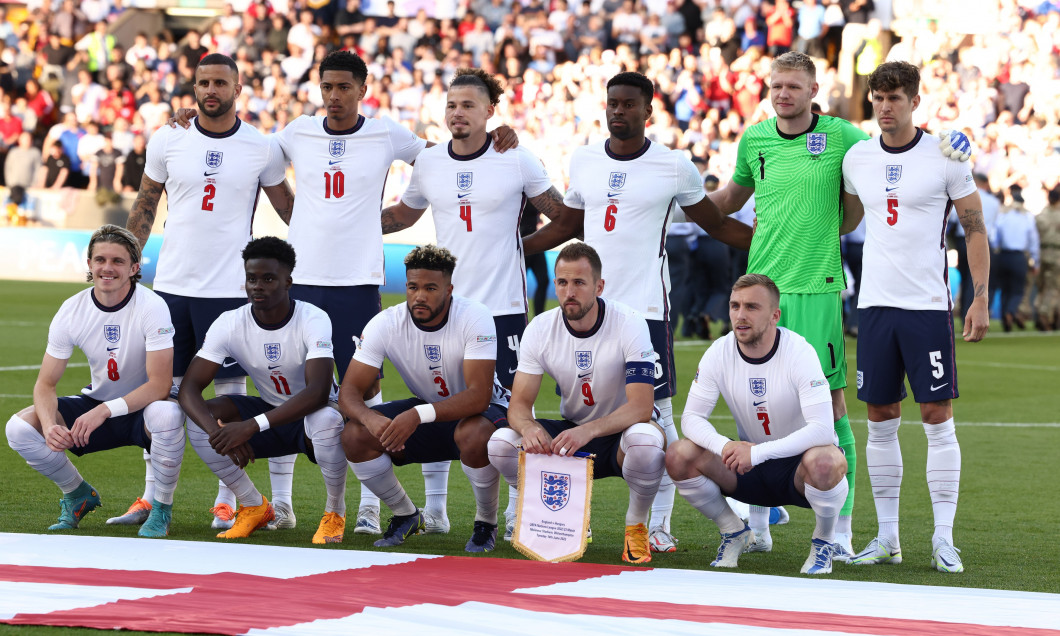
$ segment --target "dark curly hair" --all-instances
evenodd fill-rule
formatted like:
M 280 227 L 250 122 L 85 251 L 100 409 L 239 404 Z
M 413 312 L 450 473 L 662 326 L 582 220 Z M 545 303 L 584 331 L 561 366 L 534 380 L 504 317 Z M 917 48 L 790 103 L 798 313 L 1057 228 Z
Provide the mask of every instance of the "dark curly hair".
M 606 87 L 609 91 L 613 86 L 630 86 L 639 89 L 645 100 L 649 105 L 652 101 L 654 96 L 654 83 L 644 75 L 636 72 L 622 72 L 611 78 L 607 83 Z
M 253 259 L 266 258 L 274 259 L 286 266 L 292 271 L 296 264 L 296 256 L 293 247 L 287 242 L 276 237 L 269 236 L 255 239 L 249 242 L 242 252 L 242 257 L 245 262 Z
M 501 96 L 503 95 L 504 89 L 499 80 L 495 77 L 482 69 L 476 68 L 459 68 L 450 84 L 450 88 L 462 86 L 474 86 L 482 89 L 487 93 L 490 104 L 496 106 L 499 102 Z
M 321 78 L 326 70 L 346 71 L 351 72 L 354 78 L 363 85 L 366 82 L 368 73 L 366 64 L 362 58 L 356 54 L 352 52 L 344 50 L 336 50 L 326 56 L 321 62 L 319 66 L 319 71 Z
M 410 251 L 404 260 L 406 271 L 416 269 L 439 271 L 450 277 L 454 271 L 457 259 L 448 249 L 433 245 L 426 245 L 417 247 Z

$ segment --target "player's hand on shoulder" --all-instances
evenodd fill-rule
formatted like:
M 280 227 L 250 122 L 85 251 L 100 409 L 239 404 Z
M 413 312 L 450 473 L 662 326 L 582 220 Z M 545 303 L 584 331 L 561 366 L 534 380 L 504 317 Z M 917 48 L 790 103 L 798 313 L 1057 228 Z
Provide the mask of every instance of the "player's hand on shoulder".
M 197 110 L 192 108 L 180 108 L 175 115 L 167 120 L 167 124 L 171 129 L 179 126 L 185 129 L 189 129 L 192 119 L 198 115 Z
M 490 132 L 490 135 L 494 143 L 494 148 L 499 154 L 518 146 L 519 142 L 518 136 L 513 128 L 506 125 L 502 125 Z
M 552 453 L 558 454 L 564 456 L 571 456 L 594 438 L 586 425 L 572 427 L 562 432 L 552 441 L 551 448 Z
M 99 427 L 110 415 L 109 408 L 102 403 L 77 418 L 69 431 L 72 439 L 73 446 L 83 447 L 88 444 L 91 433 Z
M 238 422 L 220 423 L 220 428 L 209 435 L 209 440 L 211 445 L 218 454 L 227 455 L 231 453 L 237 448 L 248 442 L 260 429 L 256 421 L 251 419 Z
M 535 421 L 528 431 L 523 436 L 522 445 L 525 452 L 531 453 L 551 455 L 553 440 L 547 431 L 538 423 Z
M 722 460 L 729 469 L 741 475 L 746 473 L 753 468 L 751 461 L 751 450 L 752 444 L 745 441 L 731 441 L 725 444 L 722 453 Z
M 943 155 L 952 160 L 959 161 L 967 161 L 971 158 L 973 151 L 971 141 L 966 134 L 958 130 L 943 130 L 938 135 L 940 140 L 939 147 Z
M 73 438 L 69 430 L 64 425 L 55 424 L 46 428 L 44 435 L 48 448 L 56 452 L 62 452 L 74 446 Z

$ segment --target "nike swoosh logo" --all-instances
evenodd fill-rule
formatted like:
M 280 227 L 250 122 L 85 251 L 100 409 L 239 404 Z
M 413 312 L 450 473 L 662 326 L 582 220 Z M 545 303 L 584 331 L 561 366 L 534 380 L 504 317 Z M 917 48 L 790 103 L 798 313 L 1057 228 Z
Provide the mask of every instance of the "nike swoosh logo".
M 443 366 L 442 365 L 438 365 L 436 366 L 429 366 L 429 370 L 434 370 L 439 369 Z
M 222 363 L 222 367 L 226 368 L 234 366 L 239 363 L 237 363 L 234 359 L 230 362 L 229 363 L 227 360 Z
M 655 385 L 654 389 L 659 389 L 667 386 L 667 383 L 661 383 L 663 384 Z
M 509 374 L 513 374 L 517 372 L 517 368 L 510 368 L 508 371 Z
M 884 189 L 888 192 L 890 192 L 898 189 L 898 187 L 896 187 L 892 188 L 888 187 Z
M 930 388 L 931 391 L 936 391 L 948 386 L 949 383 L 945 383 L 936 387 L 936 386 L 932 385 Z
M 579 374 L 577 377 L 580 379 L 589 376 L 593 372 L 589 372 L 584 374 Z
M 204 170 L 204 176 L 211 176 L 215 175 L 219 173 L 219 171 L 211 172 L 205 172 Z
M 471 193 L 466 193 L 464 194 L 458 194 L 458 199 L 462 199 L 468 196 L 470 196 Z
M 756 407 L 765 403 L 766 401 L 764 400 L 760 402 L 753 402 L 753 405 Z
M 107 351 L 110 352 L 119 349 L 119 347 L 107 347 Z
M 272 370 L 279 368 L 282 365 L 274 365 L 276 366 L 271 365 L 267 367 L 269 368 L 267 369 Z
M 335 165 L 341 163 L 341 160 L 329 160 L 329 164 L 327 165 Z
M 622 193 L 610 193 L 609 191 L 608 196 L 609 198 L 613 198 L 618 196 Z

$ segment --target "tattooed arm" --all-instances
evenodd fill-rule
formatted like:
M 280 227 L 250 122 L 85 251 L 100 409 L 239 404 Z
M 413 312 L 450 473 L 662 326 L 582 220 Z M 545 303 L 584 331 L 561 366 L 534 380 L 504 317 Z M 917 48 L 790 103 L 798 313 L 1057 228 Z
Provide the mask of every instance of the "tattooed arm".
M 989 293 L 988 284 L 990 264 L 990 256 L 987 230 L 983 218 L 981 200 L 977 191 L 954 202 L 959 220 L 965 231 L 969 266 L 974 288 L 974 297 L 964 321 L 963 337 L 966 342 L 977 342 L 984 337 L 989 326 Z
M 127 229 L 133 233 L 140 241 L 141 249 L 145 246 L 151 232 L 157 212 L 157 207 L 165 185 L 155 181 L 144 174 L 142 178 L 138 194 L 134 202 L 127 224 Z
M 280 183 L 275 185 L 262 188 L 270 200 L 278 215 L 285 224 L 289 225 L 291 220 L 295 195 L 288 181 L 285 179 Z
M 563 202 L 563 198 L 554 186 L 543 193 L 530 199 L 535 208 L 550 219 L 549 223 L 535 232 L 523 238 L 524 253 L 528 255 L 539 253 L 555 247 L 568 240 L 579 237 L 583 234 L 583 227 L 584 211 L 568 207 Z
M 422 215 L 426 208 L 422 209 L 411 208 L 402 201 L 399 200 L 396 204 L 383 209 L 381 216 L 382 234 L 388 234 L 397 232 L 412 226 Z

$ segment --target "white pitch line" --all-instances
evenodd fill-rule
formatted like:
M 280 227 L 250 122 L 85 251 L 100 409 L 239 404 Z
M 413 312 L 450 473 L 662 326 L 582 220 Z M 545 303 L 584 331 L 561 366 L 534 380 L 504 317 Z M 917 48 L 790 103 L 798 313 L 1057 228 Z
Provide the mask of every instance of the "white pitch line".
M 978 422 L 962 421 L 958 419 L 955 423 L 960 427 L 983 427 L 1006 428 L 1060 428 L 1060 422 Z M 555 410 L 535 409 L 535 414 L 552 416 L 560 415 L 560 412 Z M 708 419 L 715 420 L 733 421 L 735 419 L 730 415 L 715 414 Z M 851 422 L 862 424 L 866 424 L 868 420 L 854 419 L 850 419 Z M 921 422 L 903 422 L 904 425 L 915 426 L 921 426 Z M 681 420 L 681 414 L 674 414 L 675 421 Z
M 23 365 L 4 367 L 0 367 L 0 372 L 20 371 L 31 370 L 39 370 L 41 365 L 39 363 L 35 365 Z M 87 367 L 89 366 L 87 362 L 80 362 L 76 363 L 71 363 L 66 366 L 69 368 L 74 368 Z
M 0 394 L 0 399 L 9 398 L 20 398 L 24 399 L 29 398 L 33 398 L 33 395 L 29 394 Z

